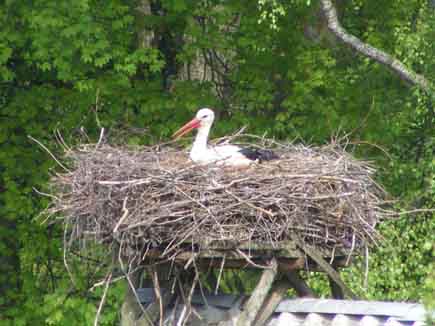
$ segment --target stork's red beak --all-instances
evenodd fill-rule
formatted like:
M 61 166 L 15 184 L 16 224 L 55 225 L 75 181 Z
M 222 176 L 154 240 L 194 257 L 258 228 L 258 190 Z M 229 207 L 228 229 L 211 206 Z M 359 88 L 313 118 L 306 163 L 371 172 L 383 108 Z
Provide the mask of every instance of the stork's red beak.
M 190 131 L 194 129 L 199 127 L 201 122 L 199 119 L 195 118 L 193 119 L 187 123 L 174 133 L 172 136 L 175 139 L 177 139 L 188 133 Z

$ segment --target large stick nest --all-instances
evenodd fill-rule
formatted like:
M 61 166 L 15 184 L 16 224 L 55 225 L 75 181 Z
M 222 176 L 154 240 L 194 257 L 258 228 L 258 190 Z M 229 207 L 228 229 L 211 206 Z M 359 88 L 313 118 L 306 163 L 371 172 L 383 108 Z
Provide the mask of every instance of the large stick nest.
M 237 246 L 248 243 L 264 243 L 274 246 L 297 237 L 306 243 L 320 247 L 359 248 L 372 244 L 379 239 L 375 226 L 383 218 L 382 209 L 384 193 L 373 180 L 374 168 L 367 163 L 357 160 L 336 144 L 322 147 L 306 147 L 302 145 L 280 144 L 270 141 L 263 141 L 262 147 L 271 148 L 280 156 L 279 160 L 256 164 L 247 168 L 236 168 L 209 166 L 199 166 L 188 160 L 188 152 L 171 148 L 145 147 L 130 149 L 105 145 L 83 145 L 67 153 L 70 171 L 56 174 L 52 180 L 54 199 L 50 211 L 58 216 L 62 216 L 70 227 L 72 238 L 79 239 L 93 237 L 100 242 L 121 242 L 129 251 L 144 252 L 152 248 L 158 248 L 167 259 L 188 243 L 199 248 L 216 244 Z

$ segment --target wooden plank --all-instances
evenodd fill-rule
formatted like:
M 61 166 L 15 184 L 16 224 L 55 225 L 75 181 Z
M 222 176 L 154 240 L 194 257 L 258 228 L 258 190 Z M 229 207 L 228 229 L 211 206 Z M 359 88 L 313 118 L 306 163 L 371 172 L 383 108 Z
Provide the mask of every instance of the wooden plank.
M 254 325 L 255 319 L 263 304 L 266 299 L 268 294 L 277 275 L 278 269 L 278 265 L 277 260 L 273 258 L 270 263 L 270 268 L 265 270 L 264 271 L 256 287 L 247 301 L 244 305 L 241 313 L 235 319 L 235 326 L 245 326 Z
M 241 254 L 235 251 L 228 251 L 222 252 L 216 251 L 211 255 L 206 255 L 194 253 L 190 251 L 182 252 L 173 258 L 173 262 L 185 267 L 190 264 L 195 260 L 196 265 L 202 268 L 221 268 L 222 260 L 225 259 L 224 269 L 228 269 L 257 269 L 273 256 L 251 256 L 247 253 Z M 313 271 L 323 271 L 323 269 L 317 265 L 317 263 L 311 259 L 306 260 L 306 255 L 301 255 L 297 258 L 293 258 L 278 256 L 274 256 L 277 259 L 280 272 L 286 272 L 307 268 Z M 161 252 L 154 250 L 149 252 L 143 264 L 155 263 L 161 259 L 162 263 L 165 259 L 161 257 Z M 341 257 L 334 260 L 334 267 L 342 267 L 346 265 L 346 257 Z
M 216 249 L 205 249 L 203 248 L 199 251 L 192 251 L 192 248 L 187 248 L 174 256 L 175 259 L 182 260 L 189 260 L 194 256 L 197 258 L 221 258 L 225 256 L 228 259 L 243 259 L 247 256 L 253 259 L 259 258 L 263 259 L 269 259 L 273 257 L 287 258 L 292 259 L 304 258 L 307 256 L 298 249 L 294 250 L 291 246 L 288 251 L 284 248 L 275 251 L 259 250 L 250 250 L 237 248 L 231 249 L 224 249 L 220 250 Z M 147 251 L 144 259 L 166 259 L 162 256 L 163 250 L 156 248 Z M 349 259 L 349 257 L 336 252 L 334 256 L 334 265 L 340 266 L 343 259 Z M 319 250 L 315 247 L 317 252 L 330 261 L 331 257 L 326 254 L 331 253 L 323 250 Z
M 304 279 L 302 279 L 297 271 L 289 271 L 285 274 L 291 286 L 296 292 L 299 297 L 303 297 L 314 298 L 316 297 L 315 293 L 312 290 L 307 284 Z
M 344 293 L 343 291 L 330 276 L 328 276 L 329 282 L 332 298 L 337 299 L 344 299 Z
M 269 318 L 271 317 L 279 303 L 284 299 L 291 285 L 289 281 L 284 279 L 275 283 L 272 288 L 259 313 L 255 321 L 255 325 L 265 325 Z
M 297 237 L 293 235 L 293 241 L 298 244 L 301 250 L 302 250 L 320 266 L 323 270 L 337 285 L 343 292 L 344 294 L 352 299 L 356 299 L 358 298 L 344 283 L 341 279 L 340 275 L 316 250 L 316 249 L 311 247 L 307 245 L 301 240 Z
M 193 248 L 195 245 L 201 248 L 201 252 L 207 255 L 207 253 L 213 253 L 213 251 L 223 251 L 239 249 L 240 250 L 247 251 L 252 255 L 263 255 L 267 253 L 274 256 L 278 256 L 296 258 L 301 257 L 301 253 L 295 241 L 290 240 L 272 243 L 268 242 L 254 241 L 245 241 L 240 243 L 236 243 L 232 241 L 202 239 L 196 242 L 185 241 L 186 248 Z M 325 257 L 329 258 L 332 256 L 339 257 L 348 256 L 350 252 L 349 249 L 341 248 L 332 249 L 325 246 L 316 246 L 316 249 Z

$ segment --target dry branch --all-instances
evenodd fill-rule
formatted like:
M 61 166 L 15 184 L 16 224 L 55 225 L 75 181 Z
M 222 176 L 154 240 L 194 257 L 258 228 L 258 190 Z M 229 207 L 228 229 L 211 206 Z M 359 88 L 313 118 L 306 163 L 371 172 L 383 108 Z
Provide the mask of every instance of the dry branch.
M 377 241 L 379 237 L 375 229 L 378 222 L 389 214 L 382 208 L 384 194 L 372 179 L 375 171 L 368 163 L 356 160 L 336 144 L 320 148 L 263 141 L 262 147 L 275 149 L 282 159 L 265 164 L 255 165 L 247 169 L 218 168 L 213 166 L 198 166 L 187 160 L 187 153 L 169 148 L 158 149 L 151 147 L 136 149 L 117 148 L 102 144 L 81 146 L 68 154 L 65 164 L 69 163 L 69 171 L 55 174 L 52 180 L 52 205 L 49 212 L 64 219 L 65 225 L 69 225 L 67 243 L 91 238 L 102 243 L 121 242 L 122 256 L 129 257 L 139 252 L 142 258 L 152 257 L 172 260 L 186 252 L 199 253 L 221 248 L 237 251 L 249 264 L 253 261 L 245 250 L 266 248 L 277 249 L 295 234 L 306 243 L 321 248 L 358 250 Z
M 112 271 L 110 271 L 106 277 L 105 281 L 105 285 L 102 297 L 99 304 L 95 319 L 94 320 L 94 326 L 98 326 L 99 317 L 103 308 L 104 304 L 105 303 L 108 290 L 110 284 L 112 279 Z

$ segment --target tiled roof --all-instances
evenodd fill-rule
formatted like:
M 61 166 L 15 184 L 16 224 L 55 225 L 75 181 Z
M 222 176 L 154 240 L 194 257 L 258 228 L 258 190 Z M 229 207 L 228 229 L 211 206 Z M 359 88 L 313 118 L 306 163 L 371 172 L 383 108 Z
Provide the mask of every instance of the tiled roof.
M 284 300 L 279 304 L 273 315 L 268 323 L 268 326 L 379 326 L 383 325 L 388 326 L 423 326 L 426 316 L 426 312 L 423 305 L 414 303 L 370 301 L 343 300 L 323 299 L 308 299 L 298 298 Z M 210 294 L 205 296 L 207 301 L 208 308 L 206 308 L 203 296 L 199 294 L 193 296 L 192 303 L 205 318 L 203 320 L 218 320 L 227 310 L 237 308 L 242 301 L 239 297 L 224 294 L 214 295 Z M 143 304 L 146 304 L 154 300 L 154 293 L 153 289 L 139 289 L 138 294 Z M 207 325 L 207 323 L 202 323 L 199 325 Z
M 335 326 L 344 325 L 387 325 L 391 326 L 408 325 L 423 325 L 426 315 L 424 308 L 421 304 L 396 302 L 365 301 L 345 300 L 319 299 L 292 299 L 290 300 L 285 300 L 277 307 L 274 322 L 270 325 L 331 325 Z M 314 320 L 320 323 L 309 322 L 310 320 Z M 288 320 L 295 320 L 290 324 Z M 302 319 L 303 322 L 296 323 Z
M 272 318 L 268 325 L 269 326 L 379 326 L 383 325 L 388 326 L 424 326 L 424 319 L 416 321 L 407 321 L 385 316 L 359 315 L 335 314 L 323 314 L 313 313 L 303 314 L 283 312 Z

